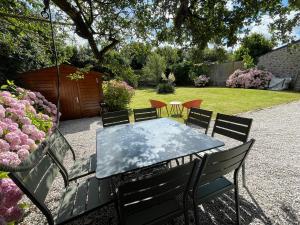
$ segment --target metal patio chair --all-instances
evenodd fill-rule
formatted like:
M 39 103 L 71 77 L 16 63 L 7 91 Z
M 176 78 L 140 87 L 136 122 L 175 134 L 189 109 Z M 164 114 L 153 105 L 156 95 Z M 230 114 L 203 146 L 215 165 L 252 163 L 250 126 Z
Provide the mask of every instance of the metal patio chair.
M 194 161 L 172 169 L 159 175 L 155 175 L 149 178 L 123 184 L 119 188 L 117 193 L 119 204 L 119 221 L 121 225 L 147 225 L 162 224 L 171 220 L 172 220 L 178 216 L 184 215 L 186 224 L 188 224 L 187 211 L 187 196 L 188 192 L 193 185 L 193 181 L 192 177 L 196 176 L 199 166 L 199 160 Z
M 108 112 L 103 113 L 102 117 L 103 127 L 107 127 L 117 125 L 126 124 L 130 122 L 129 119 L 129 114 L 127 110 L 120 110 L 122 111 Z
M 190 196 L 193 200 L 194 211 L 196 223 L 196 225 L 200 225 L 198 210 L 198 205 L 206 201 L 213 199 L 230 190 L 234 189 L 237 224 L 240 224 L 239 192 L 238 183 L 238 175 L 239 171 L 247 156 L 254 142 L 254 138 L 249 141 L 237 147 L 231 149 L 213 153 L 209 154 L 205 154 L 201 162 L 199 173 L 197 176 L 195 184 L 191 192 L 189 192 Z M 228 174 L 234 170 L 233 183 L 223 176 Z
M 206 110 L 197 108 L 191 108 L 186 121 L 184 122 L 188 125 L 191 125 L 205 129 L 205 134 L 207 134 L 207 133 L 213 112 L 211 111 Z
M 247 118 L 230 115 L 226 115 L 224 114 L 218 113 L 216 117 L 216 118 L 212 133 L 212 137 L 214 137 L 216 133 L 217 134 L 225 136 L 243 143 L 247 142 L 253 120 L 251 118 Z M 245 164 L 243 164 L 242 169 L 243 185 L 245 186 L 246 185 L 245 172 Z
M 133 109 L 134 114 L 134 118 L 135 122 L 145 121 L 146 120 L 157 119 L 158 117 L 157 112 L 155 108 L 144 108 L 142 109 Z
M 87 158 L 81 158 L 77 159 L 73 148 L 59 130 L 57 127 L 46 141 L 49 146 L 49 150 L 48 152 L 51 156 L 57 163 L 59 167 L 65 183 L 65 186 L 68 186 L 69 182 L 73 181 L 88 175 L 95 173 L 96 167 L 96 154 L 93 154 Z M 73 157 L 74 162 L 71 168 L 67 169 L 64 165 L 64 160 L 66 155 L 69 150 Z
M 63 224 L 85 215 L 86 214 L 109 204 L 115 202 L 114 196 L 111 192 L 110 184 L 110 180 L 99 180 L 94 177 L 86 179 L 82 182 L 71 185 L 65 188 L 57 208 L 57 212 L 51 212 L 45 203 L 45 200 L 60 169 L 55 160 L 48 153 L 47 155 L 43 145 L 40 145 L 35 151 L 31 153 L 27 159 L 22 162 L 19 166 L 22 167 L 25 165 L 33 165 L 33 167 L 26 170 L 22 170 L 22 172 L 10 172 L 8 175 L 22 191 L 37 207 L 47 219 L 49 225 L 59 224 Z M 45 148 L 50 148 L 47 144 Z

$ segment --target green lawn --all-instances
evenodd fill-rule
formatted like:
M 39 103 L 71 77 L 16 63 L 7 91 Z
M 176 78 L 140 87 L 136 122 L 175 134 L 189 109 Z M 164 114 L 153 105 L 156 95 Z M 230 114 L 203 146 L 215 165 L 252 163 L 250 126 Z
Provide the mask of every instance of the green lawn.
M 150 106 L 149 99 L 154 99 L 163 101 L 167 103 L 176 100 L 183 102 L 195 99 L 202 99 L 203 101 L 201 108 L 214 111 L 214 115 L 218 112 L 229 114 L 236 114 L 242 112 L 268 107 L 297 100 L 300 100 L 300 92 L 282 92 L 262 90 L 246 89 L 222 88 L 203 88 L 181 87 L 177 87 L 175 94 L 157 94 L 155 89 L 137 89 L 132 102 L 129 108 L 142 108 Z M 167 115 L 164 109 L 162 117 L 166 117 Z M 186 111 L 182 116 L 186 117 Z M 181 122 L 181 119 L 175 119 Z

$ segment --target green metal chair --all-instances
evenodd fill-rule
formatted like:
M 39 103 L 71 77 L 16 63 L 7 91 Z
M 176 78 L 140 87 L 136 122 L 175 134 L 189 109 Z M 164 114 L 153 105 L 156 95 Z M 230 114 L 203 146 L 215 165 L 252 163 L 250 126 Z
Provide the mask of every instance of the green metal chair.
M 198 209 L 198 205 L 208 200 L 215 198 L 224 193 L 230 190 L 234 189 L 235 191 L 236 214 L 237 220 L 237 224 L 240 224 L 239 194 L 238 183 L 238 175 L 239 171 L 247 156 L 251 148 L 254 143 L 254 138 L 249 141 L 237 147 L 231 149 L 213 153 L 211 154 L 205 154 L 201 162 L 200 168 L 193 189 L 189 193 L 193 200 L 195 219 L 197 225 L 200 225 L 199 218 Z M 234 170 L 233 183 L 223 176 L 228 174 Z
M 206 110 L 197 108 L 191 108 L 186 121 L 184 122 L 188 125 L 190 125 L 198 127 L 205 129 L 205 134 L 207 134 L 207 133 L 213 112 L 211 111 Z
M 115 201 L 114 196 L 111 192 L 110 184 L 110 180 L 99 180 L 94 177 L 87 179 L 82 182 L 65 188 L 64 190 L 56 212 L 51 212 L 45 203 L 45 200 L 60 169 L 56 162 L 45 150 L 45 148 L 49 148 L 49 146 L 40 145 L 37 150 L 30 154 L 28 158 L 20 164 L 21 168 L 29 165 L 33 165 L 32 169 L 23 170 L 20 172 L 10 172 L 9 176 L 24 193 L 39 209 L 47 219 L 49 225 L 59 224 L 64 224 L 97 209 L 105 206 Z
M 125 124 L 129 123 L 129 115 L 127 110 L 120 110 L 122 111 L 108 112 L 104 112 L 102 116 L 102 119 L 103 127 L 107 127 L 116 125 Z
M 56 128 L 49 138 L 46 140 L 48 145 L 49 145 L 49 149 L 48 154 L 50 154 L 52 158 L 56 161 L 62 175 L 64 179 L 65 186 L 68 186 L 69 182 L 73 181 L 88 175 L 95 173 L 96 167 L 96 153 L 87 158 L 83 158 L 77 159 L 75 153 L 73 149 L 61 132 Z M 67 169 L 64 165 L 64 161 L 66 154 L 69 150 L 73 157 L 74 162 L 71 168 Z
M 159 175 L 155 175 L 151 177 L 136 181 L 123 184 L 118 188 L 119 221 L 121 225 L 149 225 L 162 224 L 171 220 L 172 220 L 178 216 L 184 215 L 186 224 L 188 224 L 187 211 L 187 197 L 188 191 L 192 188 L 194 179 L 192 179 L 197 173 L 199 166 L 199 160 L 194 161 L 172 169 Z
M 135 122 L 145 121 L 146 120 L 157 119 L 158 117 L 157 110 L 154 108 L 144 108 L 142 109 L 133 109 L 134 114 L 134 118 Z
M 247 142 L 249 135 L 252 123 L 253 120 L 251 118 L 247 118 L 230 115 L 226 115 L 224 114 L 218 113 L 216 117 L 216 118 L 212 133 L 212 137 L 214 137 L 216 133 L 217 134 L 225 136 L 243 143 Z M 246 186 L 245 164 L 243 164 L 242 168 L 243 186 Z

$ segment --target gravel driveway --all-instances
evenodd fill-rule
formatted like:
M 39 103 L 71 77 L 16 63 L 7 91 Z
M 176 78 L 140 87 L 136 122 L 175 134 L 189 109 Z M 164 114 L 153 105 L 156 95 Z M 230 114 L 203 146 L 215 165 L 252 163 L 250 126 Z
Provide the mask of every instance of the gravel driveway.
M 293 225 L 300 224 L 300 102 L 295 102 L 270 108 L 241 114 L 240 115 L 254 119 L 250 137 L 256 138 L 256 142 L 246 162 L 247 185 L 247 189 L 241 187 L 241 210 L 242 224 L 286 224 Z M 60 128 L 76 151 L 76 155 L 84 157 L 95 152 L 95 129 L 101 127 L 100 117 L 82 119 L 62 122 Z M 233 193 L 228 193 L 217 199 L 200 206 L 201 214 L 201 224 L 235 224 L 235 219 L 234 202 Z M 61 178 L 57 178 L 47 201 L 52 210 L 56 208 L 56 203 L 60 198 L 60 192 L 63 185 Z M 27 212 L 28 216 L 20 224 L 44 224 L 45 220 L 35 207 L 31 206 Z M 107 220 L 99 211 L 86 217 L 86 219 L 74 222 L 74 224 L 108 224 Z M 236 144 L 228 139 L 219 137 L 222 140 L 230 147 Z M 177 224 L 182 224 L 182 218 L 178 218 Z

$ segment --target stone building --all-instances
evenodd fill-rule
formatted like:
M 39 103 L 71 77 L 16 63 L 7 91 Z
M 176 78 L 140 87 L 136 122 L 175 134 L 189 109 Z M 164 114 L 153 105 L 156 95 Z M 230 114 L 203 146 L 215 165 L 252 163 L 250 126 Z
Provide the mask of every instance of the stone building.
M 300 91 L 300 39 L 292 45 L 285 45 L 276 49 L 275 49 L 268 53 L 259 57 L 258 66 L 260 68 L 262 68 L 271 72 L 276 76 L 282 78 L 287 77 L 291 77 L 293 78 L 291 86 L 296 90 Z

